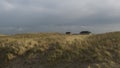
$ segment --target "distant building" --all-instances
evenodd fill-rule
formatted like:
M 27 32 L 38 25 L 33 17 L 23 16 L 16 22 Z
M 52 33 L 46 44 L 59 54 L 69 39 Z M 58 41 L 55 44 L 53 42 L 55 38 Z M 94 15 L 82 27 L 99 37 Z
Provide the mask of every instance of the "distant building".
M 88 35 L 92 33 L 89 31 L 81 31 L 80 34 L 84 35 Z
M 70 32 L 66 32 L 67 35 L 70 35 L 72 33 Z

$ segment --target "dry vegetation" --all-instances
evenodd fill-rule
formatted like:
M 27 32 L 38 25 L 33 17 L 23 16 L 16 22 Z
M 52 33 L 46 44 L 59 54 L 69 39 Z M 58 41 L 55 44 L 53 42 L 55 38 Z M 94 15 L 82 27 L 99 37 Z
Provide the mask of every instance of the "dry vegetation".
M 56 33 L 49 33 L 31 34 L 20 34 L 9 36 L 0 36 L 0 68 L 120 68 L 120 32 L 114 32 L 112 33 L 101 34 L 95 35 L 67 35 Z

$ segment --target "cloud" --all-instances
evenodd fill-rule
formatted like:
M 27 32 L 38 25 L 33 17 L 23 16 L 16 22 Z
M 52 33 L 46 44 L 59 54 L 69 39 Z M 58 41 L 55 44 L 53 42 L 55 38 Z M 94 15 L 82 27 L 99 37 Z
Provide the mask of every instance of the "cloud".
M 9 11 L 15 8 L 16 7 L 12 4 L 6 1 L 4 1 L 2 0 L 0 4 L 0 5 L 2 9 L 2 10 Z
M 17 32 L 16 27 L 18 26 L 21 28 L 17 30 L 19 30 L 31 32 L 36 32 L 43 31 L 41 32 L 48 31 L 58 31 L 56 32 L 72 31 L 77 32 L 81 30 L 90 30 L 97 33 L 98 32 L 112 31 L 119 30 L 120 16 L 119 11 L 120 13 L 120 1 L 118 0 L 0 0 L 0 27 L 2 28 L 0 31 L 5 33 L 9 31 L 10 33 L 10 30 L 13 31 Z M 111 25 L 115 25 L 113 29 L 112 30 Z M 12 30 L 8 28 L 12 26 Z

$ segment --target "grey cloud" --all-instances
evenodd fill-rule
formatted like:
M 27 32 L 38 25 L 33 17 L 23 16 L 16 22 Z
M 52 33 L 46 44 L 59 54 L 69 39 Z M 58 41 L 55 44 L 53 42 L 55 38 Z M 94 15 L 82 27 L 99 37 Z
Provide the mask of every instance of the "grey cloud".
M 16 33 L 20 31 L 24 32 L 28 31 L 29 32 L 36 32 L 43 31 L 41 32 L 48 31 L 54 31 L 61 32 L 68 31 L 72 31 L 76 32 L 82 30 L 90 30 L 97 33 L 97 32 L 101 32 L 110 31 L 112 27 L 107 25 L 116 25 L 113 27 L 118 27 L 118 28 L 113 28 L 112 31 L 119 30 L 118 23 L 119 25 L 120 21 L 120 13 L 119 15 L 120 9 L 120 1 L 118 0 L 1 0 L 0 3 L 0 29 L 1 27 L 0 32 L 4 32 L 4 33 L 8 32 L 15 31 Z M 19 30 L 14 30 L 19 26 L 21 28 L 17 28 Z M 12 27 L 12 29 L 8 28 L 11 27 Z M 102 27 L 102 28 L 99 27 L 103 26 Z M 84 25 L 84 29 L 83 27 Z

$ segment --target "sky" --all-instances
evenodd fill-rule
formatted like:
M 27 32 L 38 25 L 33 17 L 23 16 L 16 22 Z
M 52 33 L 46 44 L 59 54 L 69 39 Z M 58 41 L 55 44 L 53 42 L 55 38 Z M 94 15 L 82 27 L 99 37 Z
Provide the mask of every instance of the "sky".
M 94 33 L 99 33 L 116 31 L 120 31 L 120 0 L 0 0 L 0 33 L 7 33 L 5 34 L 12 33 L 16 33 L 35 32 L 66 32 L 68 31 L 76 33 L 82 31 L 86 30 L 90 31 Z

